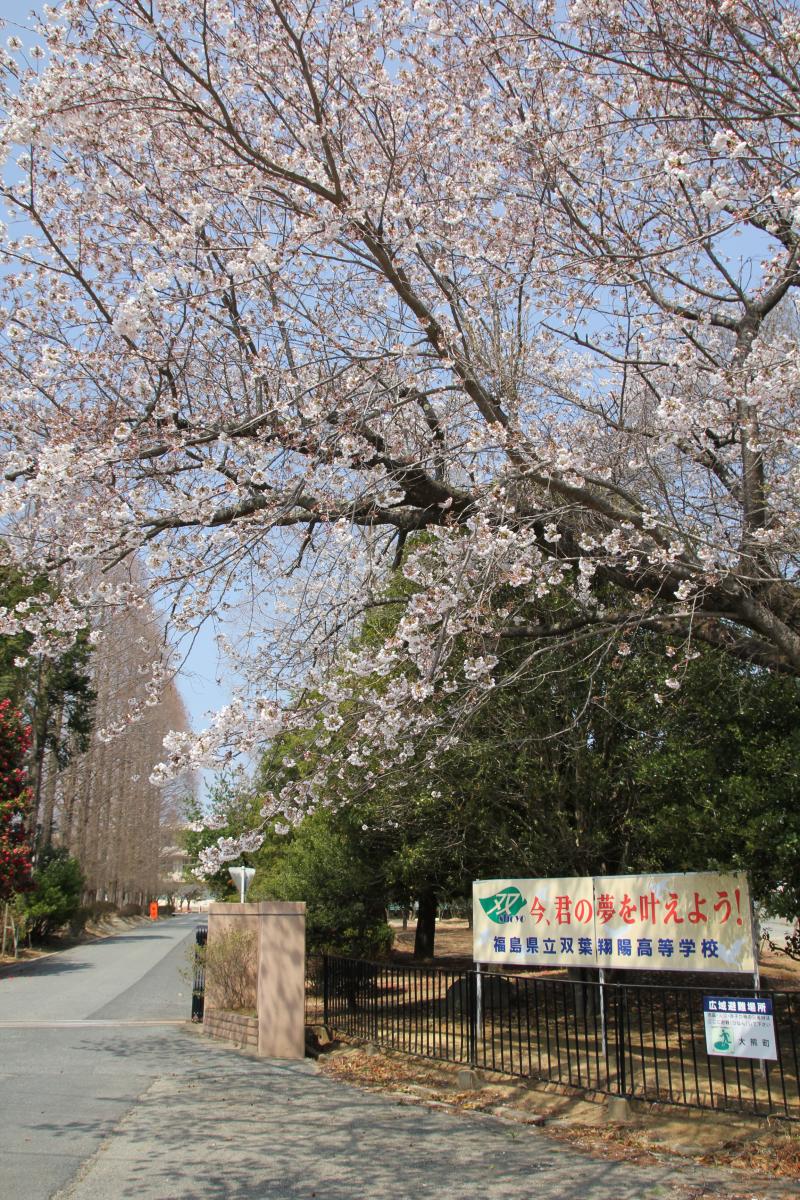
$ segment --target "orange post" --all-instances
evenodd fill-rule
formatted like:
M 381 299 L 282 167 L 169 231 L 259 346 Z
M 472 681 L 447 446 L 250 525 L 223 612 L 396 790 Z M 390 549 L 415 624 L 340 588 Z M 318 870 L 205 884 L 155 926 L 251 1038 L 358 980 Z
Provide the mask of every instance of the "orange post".
M 149 910 L 150 919 L 155 921 L 158 917 L 158 903 L 154 901 L 150 903 Z

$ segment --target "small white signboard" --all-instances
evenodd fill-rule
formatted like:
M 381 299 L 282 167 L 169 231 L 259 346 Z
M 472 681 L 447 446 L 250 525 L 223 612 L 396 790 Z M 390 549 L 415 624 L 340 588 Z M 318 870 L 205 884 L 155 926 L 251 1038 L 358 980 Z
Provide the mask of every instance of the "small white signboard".
M 708 1055 L 766 1060 L 778 1060 L 771 998 L 753 998 L 704 996 L 704 1016 L 707 1051 Z

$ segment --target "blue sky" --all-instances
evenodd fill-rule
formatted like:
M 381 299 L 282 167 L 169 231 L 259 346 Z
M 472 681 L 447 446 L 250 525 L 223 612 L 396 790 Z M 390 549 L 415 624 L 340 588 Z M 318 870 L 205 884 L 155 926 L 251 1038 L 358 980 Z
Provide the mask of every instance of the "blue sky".
M 29 14 L 35 6 L 28 0 L 0 0 L 0 15 L 5 21 L 18 23 L 25 27 L 30 26 Z M 13 32 L 20 32 L 16 28 Z M 8 30 L 6 36 L 12 31 Z
M 213 628 L 210 622 L 206 622 L 196 637 L 177 682 L 191 719 L 192 727 L 197 730 L 204 728 L 208 723 L 207 714 L 221 707 L 231 699 L 231 688 L 225 683 L 227 667 L 219 664 Z

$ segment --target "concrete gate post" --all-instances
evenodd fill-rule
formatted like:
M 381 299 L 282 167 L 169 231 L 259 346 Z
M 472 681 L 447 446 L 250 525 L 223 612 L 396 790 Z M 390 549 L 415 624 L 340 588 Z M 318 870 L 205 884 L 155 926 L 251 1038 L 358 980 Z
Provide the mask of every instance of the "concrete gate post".
M 260 1056 L 290 1059 L 303 1059 L 305 1054 L 305 934 L 306 902 L 263 901 L 258 903 L 260 925 L 257 1010 L 259 1022 L 258 1052 Z
M 209 943 L 226 931 L 238 929 L 253 930 L 256 934 L 257 955 L 256 972 L 256 1006 L 258 1026 L 257 1054 L 261 1057 L 288 1059 L 303 1059 L 305 1052 L 305 930 L 306 902 L 259 901 L 245 904 L 212 903 L 209 907 Z M 213 1002 L 213 987 L 208 997 Z

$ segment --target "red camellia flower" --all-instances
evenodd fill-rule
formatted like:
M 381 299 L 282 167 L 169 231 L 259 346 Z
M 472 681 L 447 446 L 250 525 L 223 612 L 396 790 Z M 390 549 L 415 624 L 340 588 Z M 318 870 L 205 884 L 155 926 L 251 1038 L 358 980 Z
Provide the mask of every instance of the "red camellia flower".
M 31 731 L 21 715 L 8 700 L 0 701 L 0 899 L 6 899 L 13 893 L 26 890 L 31 880 L 31 850 L 26 819 L 31 803 L 31 791 L 27 784 L 27 774 L 24 764 L 24 757 L 30 745 Z

